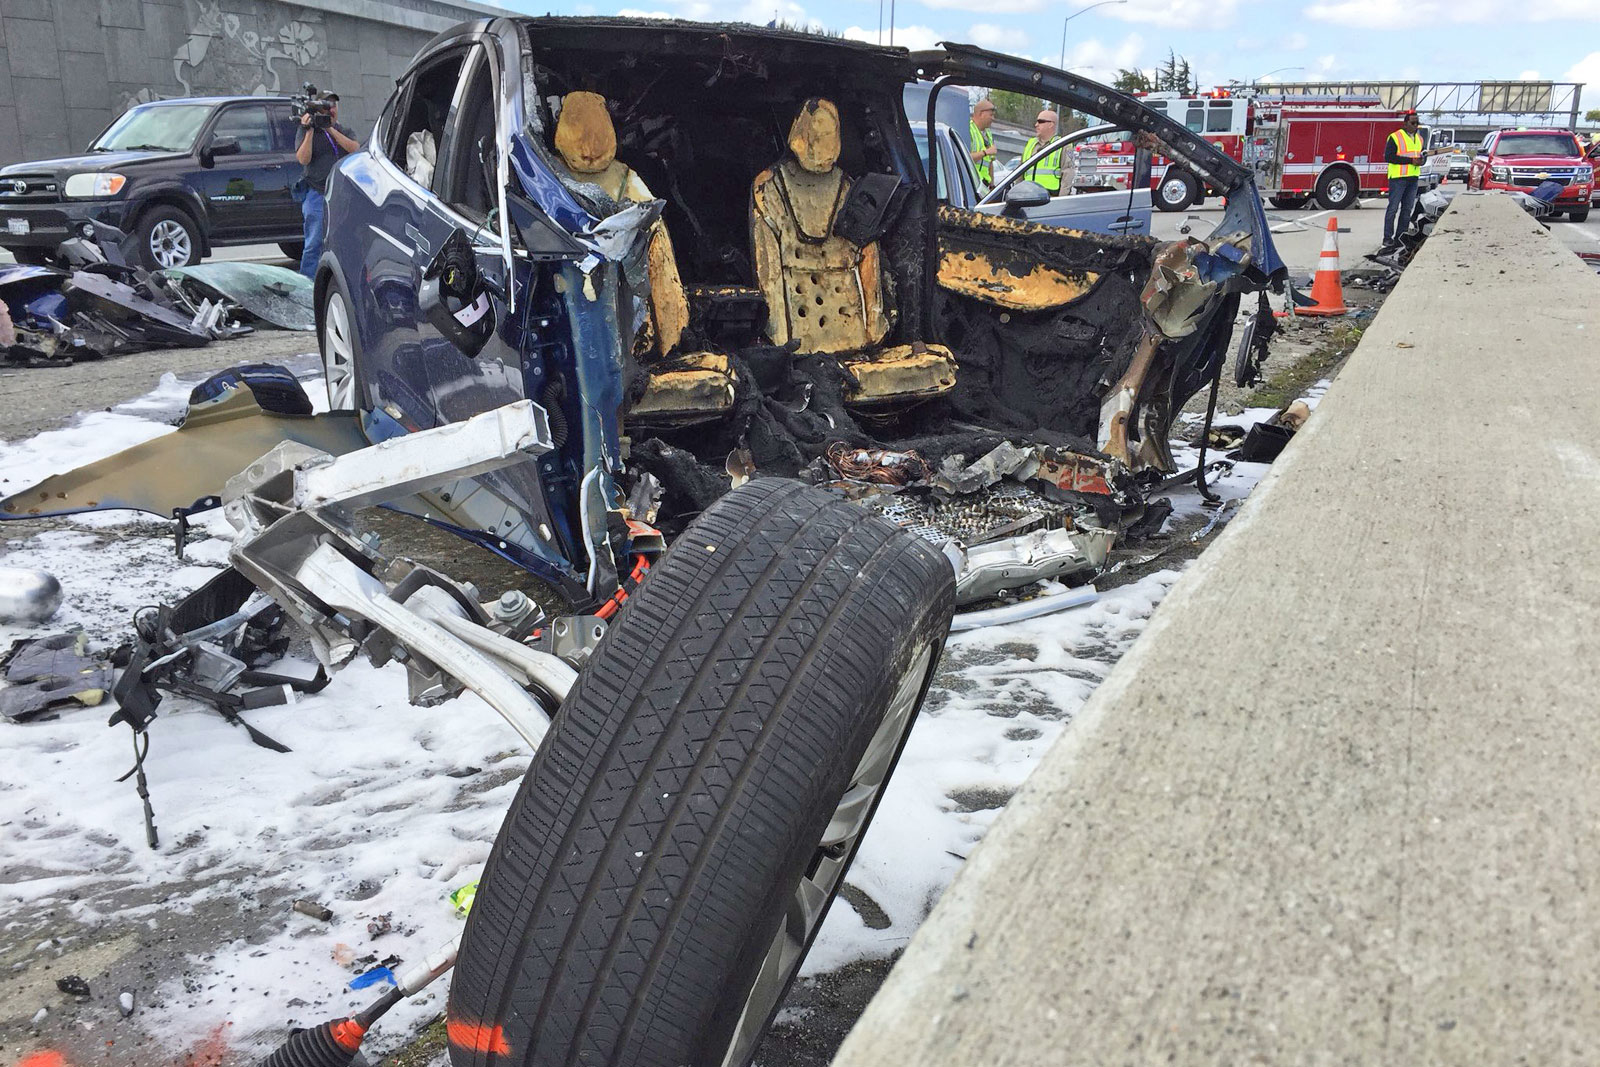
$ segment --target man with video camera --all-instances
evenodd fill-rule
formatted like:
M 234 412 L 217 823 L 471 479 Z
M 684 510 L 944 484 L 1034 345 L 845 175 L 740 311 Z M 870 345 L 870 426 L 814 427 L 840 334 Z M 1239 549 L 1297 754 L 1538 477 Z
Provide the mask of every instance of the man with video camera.
M 300 112 L 301 127 L 295 156 L 305 170 L 293 190 L 302 208 L 304 243 L 299 272 L 313 278 L 322 251 L 325 222 L 325 200 L 328 179 L 337 160 L 361 147 L 348 129 L 338 124 L 338 95 L 330 92 L 316 96 L 315 87 L 307 84 L 305 96 L 295 98 Z

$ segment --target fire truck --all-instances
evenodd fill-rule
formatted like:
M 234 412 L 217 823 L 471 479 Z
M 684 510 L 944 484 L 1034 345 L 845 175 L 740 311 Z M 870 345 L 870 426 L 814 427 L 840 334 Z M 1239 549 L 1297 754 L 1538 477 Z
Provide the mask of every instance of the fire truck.
M 1358 94 L 1289 96 L 1220 89 L 1196 97 L 1163 92 L 1143 95 L 1142 102 L 1201 135 L 1255 172 L 1257 185 L 1275 206 L 1293 209 L 1314 199 L 1326 209 L 1344 209 L 1363 197 L 1387 193 L 1386 139 L 1401 123 L 1403 112 L 1384 107 L 1379 96 Z M 1102 135 L 1077 147 L 1073 185 L 1080 190 L 1127 189 L 1135 146 L 1120 133 Z M 1154 204 L 1165 211 L 1178 211 L 1200 202 L 1210 192 L 1194 174 L 1158 155 L 1153 162 L 1151 179 Z

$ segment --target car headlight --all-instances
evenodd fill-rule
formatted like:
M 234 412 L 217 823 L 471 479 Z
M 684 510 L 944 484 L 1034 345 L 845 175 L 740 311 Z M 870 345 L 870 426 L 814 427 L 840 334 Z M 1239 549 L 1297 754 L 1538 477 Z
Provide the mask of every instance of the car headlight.
M 1509 182 L 1511 173 L 1509 167 L 1501 166 L 1491 166 L 1490 173 L 1491 180 L 1499 182 Z
M 1593 166 L 1581 166 L 1574 169 L 1574 173 L 1573 180 L 1578 183 L 1587 183 L 1593 180 Z
M 115 196 L 124 187 L 126 180 L 125 175 L 114 173 L 85 173 L 68 176 L 64 186 L 64 196 L 71 198 L 105 198 Z

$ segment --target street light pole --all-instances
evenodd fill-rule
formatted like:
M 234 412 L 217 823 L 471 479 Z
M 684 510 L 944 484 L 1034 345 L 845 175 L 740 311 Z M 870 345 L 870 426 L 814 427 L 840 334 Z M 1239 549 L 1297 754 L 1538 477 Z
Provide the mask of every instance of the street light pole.
M 1065 57 L 1067 37 L 1067 24 L 1073 19 L 1093 9 L 1103 6 L 1128 3 L 1128 0 L 1100 0 L 1098 2 L 1090 4 L 1064 17 L 1061 51 L 1061 56 L 1059 65 L 1061 69 L 1065 70 Z
M 1301 72 L 1306 69 L 1302 66 L 1286 66 L 1277 68 L 1255 78 L 1252 82 L 1252 86 L 1258 85 L 1272 75 L 1280 72 L 1296 70 Z
M 1058 65 L 1064 72 L 1067 37 L 1067 24 L 1073 19 L 1097 7 L 1127 3 L 1129 0 L 1098 0 L 1064 17 L 1060 60 Z M 1055 102 L 1055 108 L 1059 119 L 1061 111 L 1066 110 L 1060 102 Z M 1063 126 L 1058 124 L 1058 133 L 1062 130 Z

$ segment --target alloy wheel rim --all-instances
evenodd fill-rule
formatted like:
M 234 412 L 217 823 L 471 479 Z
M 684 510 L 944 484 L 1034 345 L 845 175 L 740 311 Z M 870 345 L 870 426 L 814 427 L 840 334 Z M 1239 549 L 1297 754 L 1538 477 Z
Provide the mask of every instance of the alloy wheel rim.
M 336 290 L 330 290 L 324 321 L 324 350 L 326 354 L 325 375 L 331 410 L 348 410 L 354 408 L 354 358 L 349 319 L 343 298 Z
M 161 267 L 167 268 L 187 265 L 190 260 L 192 249 L 191 239 L 186 229 L 179 223 L 173 220 L 168 219 L 157 222 L 152 228 L 149 239 L 149 245 L 152 256 Z
M 1341 178 L 1335 178 L 1329 182 L 1329 188 L 1330 198 L 1337 202 L 1341 202 L 1346 198 L 1349 190 L 1347 182 Z
M 1163 200 L 1167 203 L 1177 203 L 1183 198 L 1186 192 L 1186 186 L 1181 180 L 1172 179 L 1163 183 L 1162 188 Z
M 811 862 L 785 907 L 784 918 L 760 968 L 737 1023 L 721 1067 L 742 1067 L 754 1054 L 773 1014 L 804 957 L 827 903 L 833 897 L 885 785 L 932 665 L 936 644 L 929 643 L 917 654 L 901 681 L 815 849 Z

